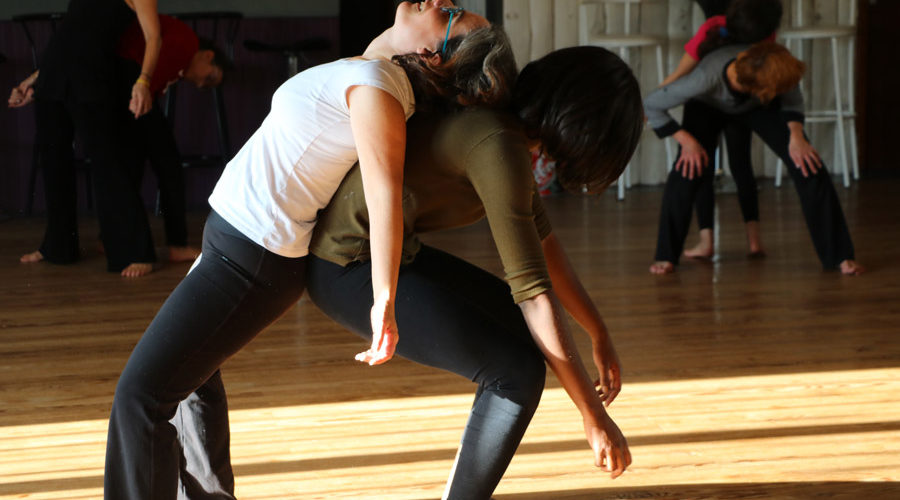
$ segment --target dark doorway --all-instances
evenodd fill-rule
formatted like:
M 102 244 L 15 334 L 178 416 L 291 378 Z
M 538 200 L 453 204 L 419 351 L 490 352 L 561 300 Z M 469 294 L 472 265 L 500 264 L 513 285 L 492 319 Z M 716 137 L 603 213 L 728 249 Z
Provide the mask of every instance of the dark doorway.
M 895 90 L 900 78 L 900 57 L 897 52 L 900 47 L 900 32 L 897 28 L 897 22 L 900 18 L 900 0 L 859 0 L 858 32 L 859 48 L 858 54 L 857 89 L 858 129 L 860 161 L 860 169 L 867 174 L 881 174 L 889 171 L 900 172 L 900 165 L 892 151 L 896 151 L 897 133 L 900 129 L 896 122 L 900 112 L 900 94 Z

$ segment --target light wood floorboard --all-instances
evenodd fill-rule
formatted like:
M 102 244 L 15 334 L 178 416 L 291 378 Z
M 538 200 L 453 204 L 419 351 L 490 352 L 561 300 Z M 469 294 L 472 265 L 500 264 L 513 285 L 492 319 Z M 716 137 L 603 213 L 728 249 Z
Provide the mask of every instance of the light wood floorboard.
M 760 203 L 766 260 L 749 260 L 734 194 L 718 195 L 718 253 L 711 262 L 685 261 L 674 276 L 650 276 L 661 189 L 634 189 L 622 203 L 609 194 L 598 197 L 557 196 L 545 200 L 552 222 L 612 332 L 624 369 L 625 389 L 609 411 L 628 437 L 635 463 L 615 482 L 593 467 L 577 412 L 551 374 L 540 408 L 495 496 L 499 500 L 651 498 L 658 499 L 900 499 L 900 256 L 900 179 L 879 179 L 838 189 L 866 275 L 854 278 L 820 270 L 792 186 L 774 189 L 769 180 L 761 181 Z M 329 498 L 438 499 L 451 466 L 474 390 L 471 382 L 399 359 L 373 369 L 352 361 L 365 344 L 327 319 L 305 298 L 223 367 L 231 409 L 233 462 L 240 499 Z M 85 215 L 81 229 L 85 258 L 74 266 L 20 265 L 17 258 L 38 245 L 44 222 L 40 217 L 0 221 L 0 476 L 0 498 L 73 499 L 101 497 L 106 424 L 116 380 L 135 342 L 188 265 L 170 265 L 144 278 L 128 280 L 106 272 L 104 260 L 94 249 L 95 224 Z M 485 223 L 431 236 L 426 240 L 497 273 L 501 270 Z M 202 214 L 191 216 L 192 238 L 199 240 Z M 575 330 L 581 351 L 590 359 L 586 336 Z

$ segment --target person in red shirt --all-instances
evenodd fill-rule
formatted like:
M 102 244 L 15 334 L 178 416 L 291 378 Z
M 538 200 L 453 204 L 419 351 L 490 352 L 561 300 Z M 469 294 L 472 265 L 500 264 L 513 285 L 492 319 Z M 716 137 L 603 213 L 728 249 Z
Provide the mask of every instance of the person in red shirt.
M 773 40 L 782 17 L 782 0 L 759 0 L 707 1 L 696 0 L 708 18 L 684 46 L 685 52 L 676 69 L 659 85 L 663 87 L 692 71 L 704 55 L 721 46 L 739 43 L 754 43 L 764 40 Z M 730 171 L 737 187 L 739 202 L 745 222 L 750 258 L 759 258 L 765 255 L 761 241 L 758 210 L 757 187 L 750 161 L 751 131 L 732 121 L 723 130 L 729 158 Z M 712 257 L 715 250 L 713 244 L 714 185 L 711 177 L 699 187 L 695 205 L 698 222 L 700 241 L 695 247 L 684 250 L 685 257 L 706 259 Z M 657 275 L 673 271 L 670 266 L 653 264 L 650 270 Z M 684 115 L 692 114 L 692 102 L 687 102 L 684 107 Z M 680 169 L 682 162 L 680 157 L 674 166 L 676 170 Z M 682 171 L 686 178 L 690 175 L 686 169 Z M 702 160 L 705 166 L 709 160 L 705 156 Z
M 168 261 L 175 262 L 194 260 L 199 254 L 199 249 L 186 244 L 188 236 L 186 218 L 184 178 L 180 155 L 172 130 L 160 106 L 154 106 L 147 114 L 136 119 L 126 116 L 122 117 L 122 126 L 129 129 L 125 135 L 131 139 L 130 147 L 135 185 L 139 187 L 146 159 L 149 163 L 158 183 L 161 210 L 164 220 Z M 211 88 L 219 85 L 231 64 L 227 57 L 208 40 L 200 39 L 187 23 L 166 15 L 159 15 L 163 43 L 154 77 L 150 84 L 150 90 L 155 100 L 163 95 L 169 87 L 181 80 L 188 81 L 198 88 Z M 120 57 L 119 75 L 122 86 L 139 73 L 144 49 L 143 37 L 139 26 L 134 24 L 122 35 L 117 52 Z M 143 273 L 152 272 L 152 266 L 147 266 Z

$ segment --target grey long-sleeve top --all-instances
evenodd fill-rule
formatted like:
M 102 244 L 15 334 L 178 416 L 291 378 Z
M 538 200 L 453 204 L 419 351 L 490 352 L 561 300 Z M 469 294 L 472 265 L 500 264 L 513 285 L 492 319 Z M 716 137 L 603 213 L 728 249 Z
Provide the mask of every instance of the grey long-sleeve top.
M 726 80 L 725 71 L 729 63 L 749 46 L 741 44 L 724 46 L 711 52 L 704 57 L 693 71 L 668 85 L 657 89 L 644 99 L 644 107 L 649 125 L 660 138 L 666 137 L 675 133 L 681 128 L 680 124 L 667 111 L 692 99 L 700 101 L 728 114 L 739 114 L 763 105 L 756 97 L 732 90 Z M 797 85 L 793 89 L 777 97 L 774 105 L 779 105 L 787 121 L 795 121 L 804 122 L 803 97 Z

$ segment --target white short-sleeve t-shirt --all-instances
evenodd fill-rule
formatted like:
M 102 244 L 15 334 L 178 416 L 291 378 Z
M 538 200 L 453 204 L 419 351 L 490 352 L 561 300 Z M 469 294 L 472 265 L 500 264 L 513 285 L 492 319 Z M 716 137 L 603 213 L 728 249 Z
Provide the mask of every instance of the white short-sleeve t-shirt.
M 351 128 L 346 93 L 350 87 L 360 85 L 372 86 L 388 92 L 400 102 L 408 119 L 414 111 L 413 91 L 404 70 L 396 64 L 385 60 L 342 59 L 305 70 L 286 81 L 273 95 L 271 111 L 260 126 L 225 168 L 209 199 L 211 207 L 228 222 L 251 240 L 272 252 L 285 257 L 300 257 L 308 254 L 308 245 L 318 210 L 325 207 L 348 171 L 359 158 Z

